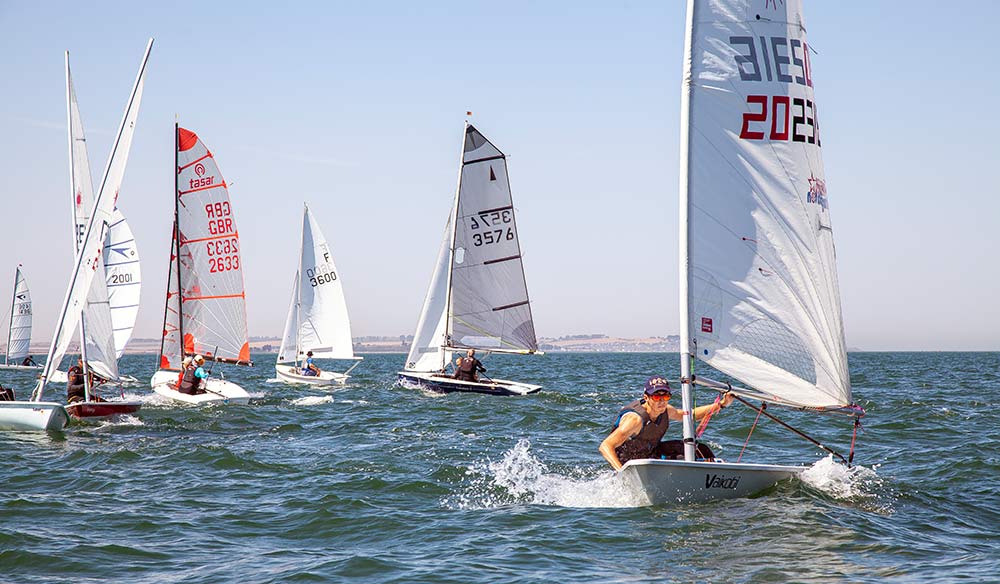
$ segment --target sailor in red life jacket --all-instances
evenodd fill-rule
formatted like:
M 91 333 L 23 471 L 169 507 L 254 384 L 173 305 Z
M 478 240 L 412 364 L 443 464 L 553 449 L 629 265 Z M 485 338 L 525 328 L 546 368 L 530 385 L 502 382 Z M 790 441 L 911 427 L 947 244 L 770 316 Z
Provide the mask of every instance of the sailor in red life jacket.
M 643 398 L 627 405 L 620 410 L 617 421 L 611 432 L 600 445 L 599 451 L 615 470 L 620 470 L 628 460 L 647 458 L 683 459 L 683 440 L 660 441 L 672 420 L 681 421 L 685 412 L 670 406 L 668 402 L 672 394 L 668 381 L 660 376 L 653 376 L 646 381 Z M 709 413 L 714 413 L 729 405 L 735 397 L 727 392 L 719 403 L 694 408 L 694 418 L 699 420 Z M 696 447 L 696 457 L 713 461 L 714 455 L 706 444 L 698 443 Z
M 487 370 L 475 356 L 475 349 L 468 349 L 466 357 L 459 359 L 456 364 L 456 369 L 454 375 L 455 379 L 467 381 L 478 382 L 478 372 L 486 372 Z

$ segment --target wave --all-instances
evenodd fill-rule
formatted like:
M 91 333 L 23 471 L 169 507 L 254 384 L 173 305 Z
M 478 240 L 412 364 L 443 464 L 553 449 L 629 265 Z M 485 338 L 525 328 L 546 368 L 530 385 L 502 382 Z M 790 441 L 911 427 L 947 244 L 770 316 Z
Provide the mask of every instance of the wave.
M 609 469 L 599 471 L 580 469 L 569 470 L 563 474 L 552 471 L 530 451 L 530 440 L 522 439 L 497 462 L 484 461 L 474 464 L 467 469 L 466 475 L 471 477 L 470 483 L 461 492 L 447 498 L 445 504 L 460 509 L 484 509 L 523 504 L 545 505 L 576 508 L 616 508 L 641 506 L 645 504 L 640 495 L 629 488 L 619 475 Z

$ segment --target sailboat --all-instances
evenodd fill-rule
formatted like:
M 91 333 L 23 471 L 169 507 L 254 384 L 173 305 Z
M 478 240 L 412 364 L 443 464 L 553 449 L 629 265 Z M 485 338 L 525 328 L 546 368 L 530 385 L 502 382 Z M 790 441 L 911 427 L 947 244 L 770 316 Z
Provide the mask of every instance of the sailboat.
M 42 369 L 41 365 L 22 365 L 23 360 L 29 355 L 32 324 L 32 306 L 29 287 L 21 271 L 22 267 L 19 263 L 15 273 L 15 282 L 12 300 L 4 364 L 0 364 L 0 370 L 10 370 L 33 371 Z
M 805 25 L 800 0 L 688 0 L 682 93 L 680 183 L 680 338 L 685 460 L 630 460 L 620 473 L 653 504 L 749 496 L 804 471 L 804 466 L 695 461 L 693 384 L 734 393 L 744 402 L 759 401 L 762 414 L 767 403 L 810 412 L 843 413 L 854 417 L 855 430 L 864 411 L 852 401 L 830 216 Z M 745 384 L 740 388 L 694 373 L 696 359 Z
M 505 155 L 470 124 L 466 122 L 456 195 L 404 371 L 398 372 L 398 385 L 440 392 L 471 392 L 502 395 L 523 395 L 537 392 L 541 386 L 483 376 L 480 381 L 457 380 L 445 372 L 453 354 L 471 349 L 495 353 L 534 354 L 538 349 L 527 291 L 508 178 Z
M 88 220 L 83 232 L 66 293 L 42 373 L 29 401 L 0 402 L 0 428 L 45 430 L 62 429 L 68 422 L 67 409 L 58 403 L 41 401 L 49 382 L 49 377 L 63 359 L 88 301 L 90 291 L 101 262 L 107 230 L 111 222 L 135 129 L 144 83 L 146 67 L 153 42 L 151 38 L 148 44 L 119 128 L 117 136 Z M 89 399 L 82 404 L 72 404 L 68 407 L 77 406 L 75 416 L 107 415 L 94 408 L 114 407 L 107 405 L 122 402 L 93 402 Z
M 344 384 L 349 377 L 349 373 L 360 363 L 361 358 L 354 355 L 350 323 L 340 275 L 337 270 L 327 241 L 308 206 L 304 205 L 304 210 L 299 261 L 293 284 L 293 290 L 281 345 L 275 368 L 279 379 L 287 382 L 317 385 Z M 323 370 L 317 375 L 303 375 L 303 368 L 299 363 L 304 362 L 308 353 L 317 358 L 358 360 L 343 373 Z
M 184 358 L 199 354 L 209 361 L 251 366 L 239 235 L 226 183 L 211 152 L 195 133 L 175 125 L 175 211 L 159 368 L 151 380 L 152 389 L 158 394 L 177 401 L 202 405 L 247 403 L 250 395 L 239 385 L 219 377 L 210 377 L 202 382 L 203 393 L 192 395 L 178 392 Z
M 124 221 L 116 207 L 110 223 L 105 226 L 105 241 L 100 254 L 93 264 L 94 276 L 80 320 L 80 341 L 83 365 L 85 400 L 68 405 L 66 410 L 75 417 L 104 417 L 136 412 L 142 407 L 140 401 L 96 399 L 97 388 L 90 384 L 95 375 L 110 384 L 121 383 L 118 367 L 118 355 L 115 345 L 115 329 L 105 263 L 107 256 L 107 239 L 116 223 Z M 94 195 L 85 135 L 79 107 L 72 81 L 68 50 L 66 56 L 67 109 L 72 208 L 74 220 L 74 254 L 79 253 L 83 234 L 94 206 Z M 114 153 L 121 157 L 123 170 L 130 148 L 129 144 L 118 144 Z M 111 185 L 117 196 L 120 183 Z M 139 93 L 134 107 L 137 111 L 141 97 Z M 113 282 L 121 278 L 116 274 Z

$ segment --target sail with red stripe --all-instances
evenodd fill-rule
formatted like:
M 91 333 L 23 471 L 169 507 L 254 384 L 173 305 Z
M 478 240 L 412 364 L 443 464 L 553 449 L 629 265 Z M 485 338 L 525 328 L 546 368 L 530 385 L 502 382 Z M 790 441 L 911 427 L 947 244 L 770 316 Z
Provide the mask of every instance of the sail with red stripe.
M 238 230 L 226 183 L 211 152 L 194 132 L 177 127 L 176 216 L 160 364 L 162 369 L 179 369 L 183 355 L 201 354 L 208 358 L 250 365 L 244 283 Z

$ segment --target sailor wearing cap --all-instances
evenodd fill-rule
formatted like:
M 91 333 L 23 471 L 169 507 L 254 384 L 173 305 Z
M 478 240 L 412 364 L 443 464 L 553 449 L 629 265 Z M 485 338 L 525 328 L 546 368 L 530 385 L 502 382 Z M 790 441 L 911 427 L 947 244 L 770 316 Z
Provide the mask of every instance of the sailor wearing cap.
M 615 470 L 620 470 L 624 463 L 631 459 L 650 458 L 683 459 L 683 440 L 661 441 L 669 425 L 670 420 L 682 420 L 685 412 L 675 408 L 668 403 L 672 393 L 668 380 L 661 376 L 653 376 L 646 380 L 643 397 L 623 407 L 611 432 L 600 445 L 599 451 Z M 718 403 L 694 408 L 694 416 L 696 420 L 727 406 L 733 401 L 733 395 L 727 393 Z M 696 447 L 696 455 L 707 460 L 715 459 L 707 445 L 699 443 Z
M 204 357 L 200 355 L 196 355 L 193 359 L 191 364 L 184 369 L 181 380 L 178 386 L 178 392 L 193 395 L 206 393 L 203 387 L 205 381 L 208 377 L 208 373 L 203 368 L 205 361 Z

